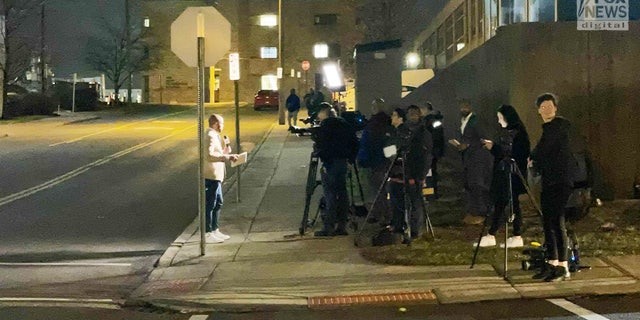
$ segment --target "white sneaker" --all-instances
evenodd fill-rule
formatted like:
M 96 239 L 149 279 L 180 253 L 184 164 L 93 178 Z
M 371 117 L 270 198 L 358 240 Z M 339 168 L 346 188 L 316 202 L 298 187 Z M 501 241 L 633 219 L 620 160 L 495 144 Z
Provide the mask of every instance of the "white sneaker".
M 205 236 L 206 243 L 223 243 L 224 241 L 224 239 L 218 237 L 212 232 L 208 232 L 210 233 L 206 233 L 206 238 Z
M 495 236 L 487 235 L 486 235 L 482 237 L 479 244 L 480 247 L 487 247 L 494 246 L 496 245 L 496 241 Z M 478 246 L 478 243 L 474 243 L 474 247 Z
M 509 237 L 507 240 L 507 248 L 516 248 L 523 247 L 524 245 L 522 237 Z M 504 244 L 500 244 L 500 248 L 504 248 Z
M 216 237 L 221 239 L 226 240 L 230 239 L 230 236 L 223 233 L 218 230 L 220 229 L 217 229 L 212 232 Z

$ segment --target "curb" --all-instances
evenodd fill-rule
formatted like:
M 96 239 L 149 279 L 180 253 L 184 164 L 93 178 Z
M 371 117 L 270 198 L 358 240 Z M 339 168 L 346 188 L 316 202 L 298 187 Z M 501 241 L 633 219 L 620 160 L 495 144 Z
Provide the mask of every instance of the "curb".
M 86 122 L 99 119 L 102 117 L 97 116 L 94 116 L 90 117 L 81 119 L 71 120 L 73 121 L 64 122 L 63 125 L 67 125 L 79 123 Z

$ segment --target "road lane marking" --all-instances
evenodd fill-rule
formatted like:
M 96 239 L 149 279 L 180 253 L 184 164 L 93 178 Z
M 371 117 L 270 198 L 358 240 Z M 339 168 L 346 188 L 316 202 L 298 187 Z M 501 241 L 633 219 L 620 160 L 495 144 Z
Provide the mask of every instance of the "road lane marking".
M 189 320 L 206 320 L 210 317 L 207 315 L 194 315 L 190 317 Z
M 582 307 L 571 302 L 565 299 L 548 299 L 546 300 L 560 307 L 581 317 L 588 320 L 608 320 L 610 319 Z
M 133 265 L 130 263 L 93 263 L 71 262 L 44 263 L 18 263 L 0 262 L 0 266 L 29 266 L 38 267 L 61 266 L 86 267 L 130 267 Z
M 76 138 L 56 143 L 48 145 L 52 147 L 63 144 L 68 144 L 83 140 L 83 139 L 108 132 L 113 131 L 132 126 L 139 123 L 151 121 L 152 122 L 155 120 L 174 115 L 185 113 L 193 110 L 187 110 L 174 113 L 164 115 L 131 123 L 108 129 L 107 129 L 90 134 L 86 135 Z
M 0 198 L 0 207 L 15 201 L 29 196 L 44 190 L 48 189 L 68 180 L 84 173 L 91 169 L 102 165 L 133 152 L 147 147 L 172 137 L 178 134 L 197 126 L 193 125 L 174 132 L 164 137 L 148 142 L 139 144 L 130 148 L 126 149 L 103 158 L 71 171 L 45 182 L 35 186 L 2 198 Z

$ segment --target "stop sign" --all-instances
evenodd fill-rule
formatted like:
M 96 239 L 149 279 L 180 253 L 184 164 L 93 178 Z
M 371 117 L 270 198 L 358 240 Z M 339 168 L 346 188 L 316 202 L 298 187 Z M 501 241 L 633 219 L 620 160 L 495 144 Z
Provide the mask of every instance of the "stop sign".
M 230 51 L 231 43 L 231 31 L 230 24 L 226 18 L 213 7 L 189 7 L 171 24 L 171 49 L 185 64 L 191 67 L 197 67 L 198 57 L 197 43 L 199 19 L 203 26 L 205 41 L 205 53 L 204 66 L 213 66 Z
M 301 66 L 304 71 L 306 71 L 310 69 L 310 65 L 309 61 L 305 61 L 307 60 L 303 61 L 302 60 Z

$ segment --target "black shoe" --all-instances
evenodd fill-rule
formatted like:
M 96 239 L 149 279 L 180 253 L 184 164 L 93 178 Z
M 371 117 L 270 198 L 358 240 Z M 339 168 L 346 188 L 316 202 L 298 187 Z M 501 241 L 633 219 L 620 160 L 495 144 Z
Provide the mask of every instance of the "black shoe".
M 564 277 L 566 273 L 566 270 L 564 266 L 554 266 L 551 273 L 546 277 L 545 276 L 544 281 L 549 282 L 563 280 Z
M 314 232 L 314 236 L 317 237 L 331 237 L 335 234 L 334 233 L 333 231 L 322 230 Z
M 550 265 L 552 264 L 545 263 L 534 275 L 532 278 L 533 279 L 544 279 L 550 275 L 553 271 L 555 267 L 556 266 Z

